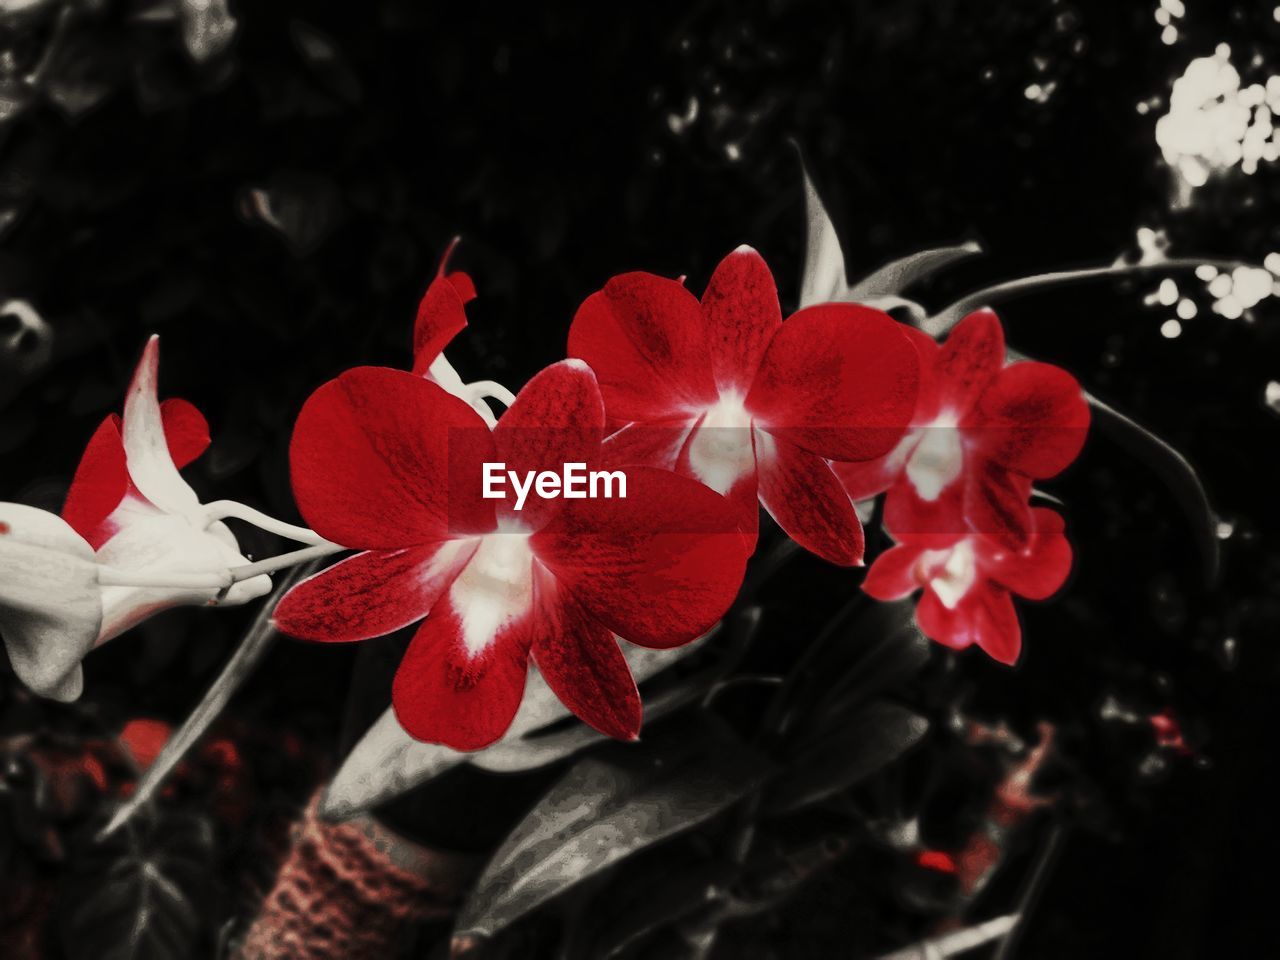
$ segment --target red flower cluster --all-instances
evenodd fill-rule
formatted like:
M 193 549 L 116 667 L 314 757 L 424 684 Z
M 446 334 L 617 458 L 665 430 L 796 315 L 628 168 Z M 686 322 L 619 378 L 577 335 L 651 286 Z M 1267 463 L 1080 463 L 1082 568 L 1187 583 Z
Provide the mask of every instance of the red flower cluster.
M 288 594 L 275 613 L 280 627 L 302 638 L 332 641 L 359 640 L 384 634 L 424 618 L 394 681 L 393 700 L 400 722 L 413 735 L 464 749 L 482 748 L 504 734 L 521 702 L 530 652 L 555 693 L 586 722 L 615 737 L 634 737 L 640 726 L 640 699 L 614 635 L 642 645 L 666 648 L 693 640 L 717 622 L 737 593 L 748 551 L 723 498 L 694 481 L 652 468 L 628 471 L 628 498 L 542 501 L 516 513 L 511 502 L 480 497 L 481 463 L 501 461 L 518 470 L 556 469 L 566 462 L 595 462 L 604 433 L 604 407 L 591 369 L 570 359 L 547 368 L 531 380 L 492 432 L 474 410 L 439 386 L 405 371 L 367 367 L 349 371 L 318 390 L 302 408 L 291 449 L 294 490 L 304 516 L 322 536 L 364 551 L 305 581 Z
M 886 491 L 884 523 L 894 535 L 975 532 L 988 534 L 1014 550 L 1024 547 L 1033 531 L 1029 497 L 1033 480 L 1054 477 L 1077 457 L 1088 429 L 1089 411 L 1078 382 L 1065 371 L 1045 363 L 1022 362 L 1006 365 L 1006 349 L 1000 322 L 992 311 L 980 310 L 961 320 L 941 346 L 922 332 L 907 327 L 921 359 L 921 386 L 907 433 L 888 455 L 862 463 L 836 465 L 848 494 L 858 500 Z
M 857 500 L 886 491 L 884 526 L 901 543 L 878 558 L 864 582 L 864 590 L 880 599 L 896 599 L 924 587 L 916 618 L 926 636 L 957 649 L 975 643 L 1000 662 L 1014 663 L 1021 647 L 1021 633 L 1009 593 L 1033 599 L 1047 598 L 1061 586 L 1070 570 L 1071 554 L 1059 515 L 1029 505 L 1033 480 L 1055 476 L 1076 458 L 1084 442 L 1090 414 L 1078 382 L 1059 367 L 1033 362 L 1007 364 L 1003 332 L 995 313 L 985 310 L 964 317 L 941 346 L 925 334 L 910 330 L 921 359 L 921 387 L 910 429 L 892 452 L 874 461 L 835 466 L 850 495 Z
M 877 558 L 864 581 L 863 590 L 879 600 L 897 600 L 924 589 L 916 610 L 917 623 L 928 637 L 958 650 L 975 644 L 1001 663 L 1014 664 L 1021 649 L 1021 633 L 1010 595 L 1044 600 L 1061 588 L 1070 570 L 1072 554 L 1061 517 L 1049 509 L 1033 508 L 1030 537 L 1022 548 L 1014 551 L 988 534 L 902 534 L 899 543 Z
M 610 441 L 612 459 L 672 469 L 706 483 L 738 504 L 742 527 L 754 537 L 758 521 L 757 498 L 792 539 L 833 563 L 861 564 L 864 538 L 856 513 L 829 462 L 864 461 L 887 454 L 900 440 L 917 401 L 918 361 L 903 327 L 880 311 L 852 304 L 823 304 L 803 309 L 783 323 L 774 279 L 758 252 L 743 246 L 719 263 L 700 303 L 679 283 L 642 272 L 617 276 L 580 306 L 569 333 L 569 353 L 588 362 L 597 373 L 610 417 L 624 426 Z
M 412 372 L 366 367 L 351 370 L 317 390 L 299 416 L 291 448 L 292 479 L 300 510 L 319 535 L 361 552 L 294 587 L 275 611 L 281 629 L 310 640 L 354 642 L 422 621 L 395 678 L 392 701 L 401 724 L 414 736 L 463 749 L 479 749 L 502 736 L 520 704 L 530 658 L 572 712 L 606 734 L 631 738 L 640 730 L 640 700 L 617 640 L 655 647 L 682 645 L 709 630 L 733 601 L 756 537 L 760 502 L 794 540 L 833 563 L 860 564 L 864 540 L 853 500 L 887 490 L 886 526 L 902 542 L 878 559 L 865 582 L 870 594 L 894 598 L 924 587 L 918 618 L 928 635 L 957 648 L 975 642 L 1004 663 L 1015 659 L 1020 638 L 1009 594 L 1041 598 L 1058 589 L 1071 563 L 1059 516 L 1029 507 L 1030 481 L 1059 472 L 1078 453 L 1089 418 L 1078 387 L 1066 373 L 1039 363 L 1006 364 L 1000 325 L 990 312 L 966 318 L 942 347 L 879 311 L 845 302 L 812 306 L 783 321 L 773 277 L 759 255 L 744 246 L 720 262 L 700 302 L 678 282 L 640 272 L 615 277 L 580 306 L 569 332 L 569 359 L 541 371 L 513 400 L 498 384 L 463 384 L 441 352 L 466 324 L 464 305 L 476 293 L 468 277 L 441 268 L 418 309 Z M 524 475 L 578 463 L 624 469 L 629 489 L 623 499 L 485 499 L 481 465 L 496 462 Z M 496 425 L 485 396 L 511 403 Z

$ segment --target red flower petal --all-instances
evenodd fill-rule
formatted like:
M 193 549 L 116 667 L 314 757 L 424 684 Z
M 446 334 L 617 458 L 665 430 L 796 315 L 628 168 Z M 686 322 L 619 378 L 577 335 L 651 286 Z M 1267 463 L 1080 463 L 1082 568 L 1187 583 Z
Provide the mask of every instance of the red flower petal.
M 1034 362 L 1018 362 L 1004 369 L 982 396 L 973 418 L 981 429 L 974 431 L 985 455 L 1008 468 L 1038 479 L 1048 478 L 1060 472 L 1076 458 L 1084 444 L 1090 419 L 1090 412 L 1078 382 L 1067 372 L 1049 364 Z
M 608 437 L 602 445 L 599 456 L 600 463 L 608 468 L 642 465 L 670 470 L 675 468 L 681 452 L 697 421 L 689 419 L 669 422 L 637 422 L 628 424 Z
M 329 642 L 358 641 L 391 633 L 425 617 L 476 550 L 475 542 L 448 542 L 388 552 L 367 551 L 344 560 L 300 582 L 283 597 L 273 615 L 279 630 L 301 639 Z
M 160 411 L 163 428 L 170 455 L 176 467 L 180 469 L 190 464 L 205 452 L 210 444 L 210 435 L 207 421 L 200 411 L 188 401 L 178 398 L 170 398 L 160 403 Z
M 748 247 L 740 247 L 723 259 L 716 269 L 701 299 L 701 305 L 716 384 L 721 392 L 735 392 L 742 398 L 747 394 L 768 344 L 781 326 L 782 318 L 774 279 L 760 254 Z
M 585 360 L 596 373 L 609 416 L 627 421 L 685 419 L 717 401 L 700 304 L 680 283 L 647 273 L 637 272 L 616 276 L 580 306 L 569 330 L 568 355 Z
M 941 387 L 937 370 L 939 356 L 942 348 L 933 337 L 914 327 L 900 323 L 899 328 L 911 342 L 916 351 L 919 365 L 919 388 L 916 409 L 912 419 L 913 425 L 919 426 L 928 424 L 934 420 L 940 411 L 942 404 L 940 393 Z
M 559 589 L 553 577 L 543 571 L 534 584 L 536 599 L 533 650 L 534 659 L 553 692 L 576 715 L 598 731 L 619 739 L 634 739 L 639 733 L 642 715 L 641 700 L 626 660 L 611 632 L 592 618 L 572 595 Z
M 884 456 L 861 462 L 833 462 L 831 466 L 851 499 L 855 501 L 866 499 L 888 490 L 900 475 L 903 468 L 903 458 L 896 456 L 897 448 Z
M 976 643 L 992 658 L 1007 665 L 1015 664 L 1021 650 L 1021 633 L 1013 602 L 1008 591 L 992 587 L 984 590 L 975 591 L 973 596 L 972 627 Z
M 437 277 L 446 279 L 455 289 L 464 304 L 475 298 L 477 294 L 473 281 L 467 273 L 459 271 L 448 272 L 448 263 L 460 242 L 461 238 L 456 235 L 449 244 L 441 258 L 437 270 Z
M 702 635 L 724 614 L 740 587 L 749 549 L 738 529 L 738 514 L 725 499 L 694 480 L 661 470 L 639 467 L 627 470 L 627 499 L 593 499 L 568 502 L 548 525 L 529 539 L 535 554 L 596 619 L 624 639 L 645 646 L 663 648 L 681 645 Z
M 876 559 L 868 571 L 862 585 L 863 591 L 878 600 L 887 601 L 900 600 L 921 587 L 915 571 L 922 551 L 918 546 L 905 544 L 895 546 L 883 552 Z
M 921 630 L 932 639 L 958 650 L 976 643 L 996 661 L 1010 665 L 1017 661 L 1021 646 L 1021 633 L 1011 597 L 1006 590 L 989 585 L 973 588 L 954 609 L 946 608 L 932 591 L 926 590 L 917 606 L 916 617 Z
M 1002 328 L 998 318 L 991 310 L 983 309 L 970 314 L 964 318 L 952 329 L 935 360 L 934 376 L 942 407 L 961 415 L 967 413 L 1000 372 L 1005 363 L 1006 351 Z
M 444 276 L 454 288 L 464 305 L 477 297 L 476 288 L 472 279 L 467 273 L 460 271 L 454 271 Z
M 115 531 L 103 529 L 102 524 L 121 502 L 130 486 L 124 449 L 120 434 L 119 417 L 113 414 L 107 417 L 99 426 L 88 443 L 77 468 L 63 507 L 62 516 L 72 528 L 89 542 L 96 551 Z
M 522 477 L 529 471 L 549 470 L 559 473 L 564 464 L 594 462 L 599 452 L 604 428 L 604 407 L 593 371 L 581 360 L 565 360 L 544 369 L 528 382 L 502 417 L 493 433 L 493 440 L 498 460 Z M 509 482 L 505 486 L 509 496 L 502 504 L 505 514 L 520 521 L 530 529 L 537 529 L 560 508 L 561 500 L 544 499 L 531 492 L 519 513 L 514 511 L 515 495 Z
M 966 478 L 964 474 L 944 488 L 935 500 L 927 501 L 920 497 L 914 485 L 903 475 L 888 490 L 884 504 L 883 525 L 894 537 L 902 539 L 908 536 L 932 536 L 955 537 L 970 532 L 970 526 L 964 515 L 964 494 Z
M 415 321 L 413 340 L 413 374 L 423 375 L 452 339 L 467 326 L 464 307 L 465 299 L 460 293 L 459 286 L 451 281 L 449 277 L 437 276 L 430 284 L 419 305 Z
M 916 621 L 921 631 L 929 638 L 953 649 L 963 649 L 973 643 L 973 637 L 969 629 L 968 617 L 961 615 L 960 611 L 946 607 L 932 590 L 925 590 L 916 606 Z
M 470 406 L 433 383 L 403 371 L 360 366 L 318 388 L 306 402 L 296 422 L 290 450 L 292 480 L 296 500 L 305 519 L 323 537 L 358 549 L 394 549 L 449 539 L 460 533 L 483 532 L 493 528 L 493 502 L 480 499 L 482 462 L 494 460 L 492 438 L 483 421 Z
M 62 512 L 62 517 L 96 549 L 112 536 L 116 528 L 104 528 L 103 523 L 116 508 L 129 490 L 130 480 L 120 427 L 121 418 L 113 413 L 101 423 L 91 438 L 81 458 L 66 498 Z M 200 456 L 208 447 L 210 440 L 207 422 L 198 409 L 185 400 L 173 398 L 160 403 L 160 414 L 167 446 L 176 467 L 182 468 Z
M 1072 549 L 1064 533 L 1064 523 L 1060 515 L 1046 508 L 1034 508 L 1032 512 L 1034 531 L 1026 548 L 1021 551 L 1011 551 L 992 543 L 983 543 L 983 562 L 989 577 L 1019 596 L 1037 600 L 1047 598 L 1059 590 L 1069 574 L 1072 562 Z
M 799 311 L 784 323 L 768 347 L 745 405 L 762 428 L 825 458 L 839 460 L 867 460 L 888 453 L 903 435 L 915 409 L 919 378 L 917 352 L 894 320 L 880 311 L 852 304 L 823 304 Z
M 1032 533 L 1032 514 L 1029 499 L 1031 488 L 1030 479 L 1009 471 L 993 463 L 980 462 L 967 466 L 968 473 L 965 479 L 963 511 L 970 530 L 989 535 L 1009 549 L 1020 550 L 1025 546 Z
M 413 737 L 466 751 L 482 749 L 499 739 L 508 729 L 520 705 L 527 676 L 530 617 L 526 615 L 500 625 L 483 648 L 473 653 L 464 638 L 464 622 L 450 595 L 446 594 L 416 632 L 393 680 L 392 703 L 401 726 Z
M 760 501 L 787 534 L 803 547 L 833 563 L 848 566 L 861 564 L 864 546 L 862 527 L 852 502 L 829 465 L 824 459 L 778 437 L 760 437 L 756 444 Z

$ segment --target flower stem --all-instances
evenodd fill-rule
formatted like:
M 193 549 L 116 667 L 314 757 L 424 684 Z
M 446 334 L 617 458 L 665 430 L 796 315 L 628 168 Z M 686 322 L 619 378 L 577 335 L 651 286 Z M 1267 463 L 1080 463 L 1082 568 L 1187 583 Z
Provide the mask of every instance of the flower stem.
M 137 810 L 148 802 L 168 775 L 209 727 L 267 652 L 276 634 L 271 617 L 280 598 L 296 583 L 313 571 L 314 567 L 300 566 L 280 581 L 271 597 L 264 603 L 253 623 L 221 673 L 189 716 L 167 741 L 156 758 L 141 778 L 133 795 L 118 807 L 110 820 L 97 836 L 99 841 L 108 836 L 129 820 Z
M 509 408 L 515 403 L 515 396 L 510 390 L 501 384 L 491 380 L 474 381 L 466 386 L 468 393 L 475 399 L 492 398 Z
M 315 559 L 319 559 L 349 549 L 326 541 L 321 543 L 245 565 L 231 568 L 229 572 L 231 583 L 240 582 L 263 574 L 267 574 Z
M 950 932 L 880 957 L 879 960 L 923 960 L 927 958 L 939 958 L 943 960 L 975 949 L 986 944 L 1003 940 L 1017 923 L 1019 918 L 1015 913 L 997 917 L 982 923 Z
M 474 390 L 475 384 L 466 385 L 443 352 L 433 360 L 428 369 L 428 374 L 440 386 L 448 392 L 470 404 L 484 420 L 491 430 L 498 422 L 491 409 L 483 398 L 485 393 Z M 486 388 L 491 385 L 500 389 L 509 397 L 511 393 L 492 381 L 479 381 Z
M 246 505 L 230 500 L 221 500 L 210 503 L 205 506 L 206 525 L 214 521 L 230 517 L 242 520 L 267 531 L 298 542 L 315 545 L 326 543 L 324 539 L 308 528 L 287 523 L 274 518 Z
M 150 588 L 211 589 L 220 590 L 228 587 L 236 581 L 230 572 L 186 573 L 178 572 L 162 573 L 122 569 L 101 565 L 98 569 L 98 583 L 102 586 L 116 586 Z
M 993 285 L 968 294 L 921 322 L 921 329 L 935 337 L 945 334 L 966 315 L 976 309 L 1046 288 L 1095 279 L 1145 274 L 1153 272 L 1194 269 L 1201 266 L 1212 266 L 1223 271 L 1230 271 L 1249 264 L 1235 260 L 1199 258 L 1173 258 L 1134 263 L 1121 263 L 1039 274 Z

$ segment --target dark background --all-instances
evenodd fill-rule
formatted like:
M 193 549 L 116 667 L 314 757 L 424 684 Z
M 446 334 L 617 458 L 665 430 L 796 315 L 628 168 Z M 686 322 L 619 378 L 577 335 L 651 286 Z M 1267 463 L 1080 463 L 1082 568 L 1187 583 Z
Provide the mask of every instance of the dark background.
M 635 268 L 680 275 L 698 292 L 719 258 L 742 242 L 758 248 L 774 268 L 784 305 L 795 304 L 804 234 L 797 141 L 841 230 L 852 277 L 922 247 L 976 238 L 988 252 L 919 292 L 932 307 L 990 281 L 1132 255 L 1139 226 L 1167 230 L 1173 253 L 1261 259 L 1279 245 L 1274 168 L 1222 177 L 1179 211 L 1153 133 L 1163 105 L 1142 116 L 1137 103 L 1166 93 L 1188 62 L 1228 41 L 1247 84 L 1280 60 L 1273 4 L 1190 3 L 1178 44 L 1161 44 L 1154 3 L 924 2 L 613 4 L 503 9 L 482 4 L 276 2 L 232 7 L 239 26 L 230 48 L 201 66 L 186 58 L 174 26 L 137 20 L 128 4 L 82 14 L 64 86 L 79 83 L 97 99 L 76 116 L 38 96 L 0 126 L 0 297 L 31 301 L 55 331 L 50 362 L 22 373 L 21 357 L 6 357 L 7 406 L 0 415 L 0 497 L 57 507 L 86 438 L 119 400 L 147 333 L 162 333 L 162 393 L 196 401 L 212 423 L 215 445 L 193 474 L 197 487 L 293 517 L 284 456 L 292 417 L 313 387 L 357 362 L 406 363 L 414 307 L 451 235 L 464 237 L 453 265 L 471 272 L 481 293 L 451 357 L 465 378 L 518 384 L 562 353 L 573 309 L 611 275 Z M 1056 601 L 1024 611 L 1025 654 L 1013 671 L 971 655 L 958 658 L 953 687 L 971 712 L 1027 730 L 1046 717 L 1064 729 L 1062 779 L 1075 819 L 1020 946 L 1024 957 L 1262 956 L 1280 952 L 1274 924 L 1278 697 L 1277 419 L 1262 397 L 1280 371 L 1275 300 L 1234 321 L 1202 308 L 1173 341 L 1158 332 L 1170 311 L 1143 306 L 1157 279 L 1060 290 L 1002 307 L 1012 345 L 1072 370 L 1086 386 L 1179 447 L 1201 472 L 1216 510 L 1230 525 L 1219 583 L 1206 586 L 1190 525 L 1158 475 L 1101 435 L 1051 491 L 1063 499 L 1078 562 L 1071 587 Z M 187 612 L 167 616 L 89 658 L 86 689 L 106 722 L 139 713 L 179 720 L 200 695 L 246 622 L 242 610 L 216 617 Z M 326 758 L 336 750 L 354 651 L 282 643 L 230 711 L 245 726 L 287 728 Z M 810 890 L 779 928 L 817 952 L 876 943 L 881 914 L 850 903 L 862 864 L 851 863 Z M 834 574 L 813 560 L 774 601 L 803 628 L 806 610 L 856 589 L 857 574 Z M 1099 718 L 1108 697 L 1140 713 L 1172 710 L 1195 755 L 1156 752 L 1149 735 Z M 50 42 L 48 26 L 0 31 L 0 47 L 30 61 Z M 1027 85 L 1056 83 L 1046 103 L 1027 98 Z

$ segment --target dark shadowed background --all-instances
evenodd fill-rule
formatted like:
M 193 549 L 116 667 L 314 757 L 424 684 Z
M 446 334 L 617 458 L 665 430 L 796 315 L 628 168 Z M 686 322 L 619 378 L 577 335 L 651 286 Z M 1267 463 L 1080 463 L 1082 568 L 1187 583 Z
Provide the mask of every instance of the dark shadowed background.
M 772 264 L 785 308 L 796 303 L 804 227 L 798 142 L 843 236 L 852 277 L 922 247 L 975 239 L 988 251 L 919 291 L 931 307 L 992 281 L 1136 254 L 1138 228 L 1166 230 L 1172 253 L 1262 259 L 1280 246 L 1275 165 L 1219 176 L 1180 209 L 1153 133 L 1175 76 L 1225 41 L 1247 81 L 1280 66 L 1280 29 L 1270 5 L 1189 0 L 1176 43 L 1162 43 L 1155 2 L 925 2 L 606 4 L 546 8 L 409 2 L 233 4 L 234 38 L 198 62 L 174 20 L 148 15 L 145 3 L 82 3 L 60 28 L 60 2 L 17 16 L 0 2 L 0 70 L 15 78 L 43 65 L 39 90 L 2 85 L 0 133 L 0 299 L 30 302 L 54 333 L 47 363 L 7 347 L 0 377 L 0 498 L 58 507 L 86 438 L 120 399 L 146 335 L 162 334 L 161 392 L 194 400 L 211 422 L 215 444 L 192 474 L 196 486 L 293 518 L 285 453 L 292 419 L 312 388 L 355 363 L 405 364 L 415 306 L 451 236 L 463 236 L 453 265 L 471 273 L 480 293 L 450 357 L 467 379 L 493 378 L 514 388 L 562 353 L 575 307 L 610 276 L 633 268 L 680 276 L 697 292 L 725 252 L 749 242 Z M 1280 955 L 1273 911 L 1280 837 L 1273 801 L 1280 719 L 1280 515 L 1275 508 L 1280 422 L 1264 397 L 1280 370 L 1280 313 L 1271 299 L 1237 320 L 1201 307 L 1173 339 L 1160 331 L 1171 310 L 1143 303 L 1159 279 L 1085 285 L 1003 306 L 1010 343 L 1071 370 L 1086 387 L 1167 438 L 1198 467 L 1221 521 L 1222 576 L 1207 587 L 1189 523 L 1157 475 L 1100 434 L 1051 492 L 1062 498 L 1078 561 L 1071 585 L 1054 603 L 1024 607 L 1025 651 L 1012 671 L 972 653 L 938 666 L 928 694 L 1029 735 L 1043 718 L 1061 729 L 1055 782 L 1070 810 L 1068 831 L 1018 947 L 1022 957 L 1191 957 Z M 228 711 L 222 734 L 245 754 L 257 751 L 246 823 L 302 799 L 340 750 L 388 702 L 377 650 L 364 655 L 350 707 L 355 651 L 283 641 Z M 213 677 L 253 611 L 170 613 L 93 655 L 87 663 L 87 703 L 75 711 L 19 699 L 11 676 L 0 687 L 0 734 L 84 729 L 86 708 L 106 730 L 138 716 L 180 722 Z M 892 948 L 920 910 L 874 858 L 851 857 L 752 931 L 776 957 L 839 956 Z M 484 847 L 543 783 L 493 788 L 483 778 L 437 789 L 387 816 L 435 842 Z M 856 589 L 859 574 L 799 560 L 769 594 L 773 624 L 753 656 L 777 669 L 801 651 L 814 623 Z M 248 829 L 224 839 L 215 927 L 246 910 L 241 881 L 260 854 Z M 77 866 L 31 853 L 19 826 L 0 826 L 0 878 L 29 887 Z M 1180 722 L 1190 752 L 1158 750 L 1149 730 L 1106 719 L 1108 702 L 1144 715 L 1167 711 Z M 943 840 L 961 830 L 963 799 L 940 791 L 922 817 Z M 938 779 L 964 758 L 924 754 Z M 1019 886 L 992 887 L 993 909 L 1007 909 Z M 250 553 L 275 546 L 243 533 Z

